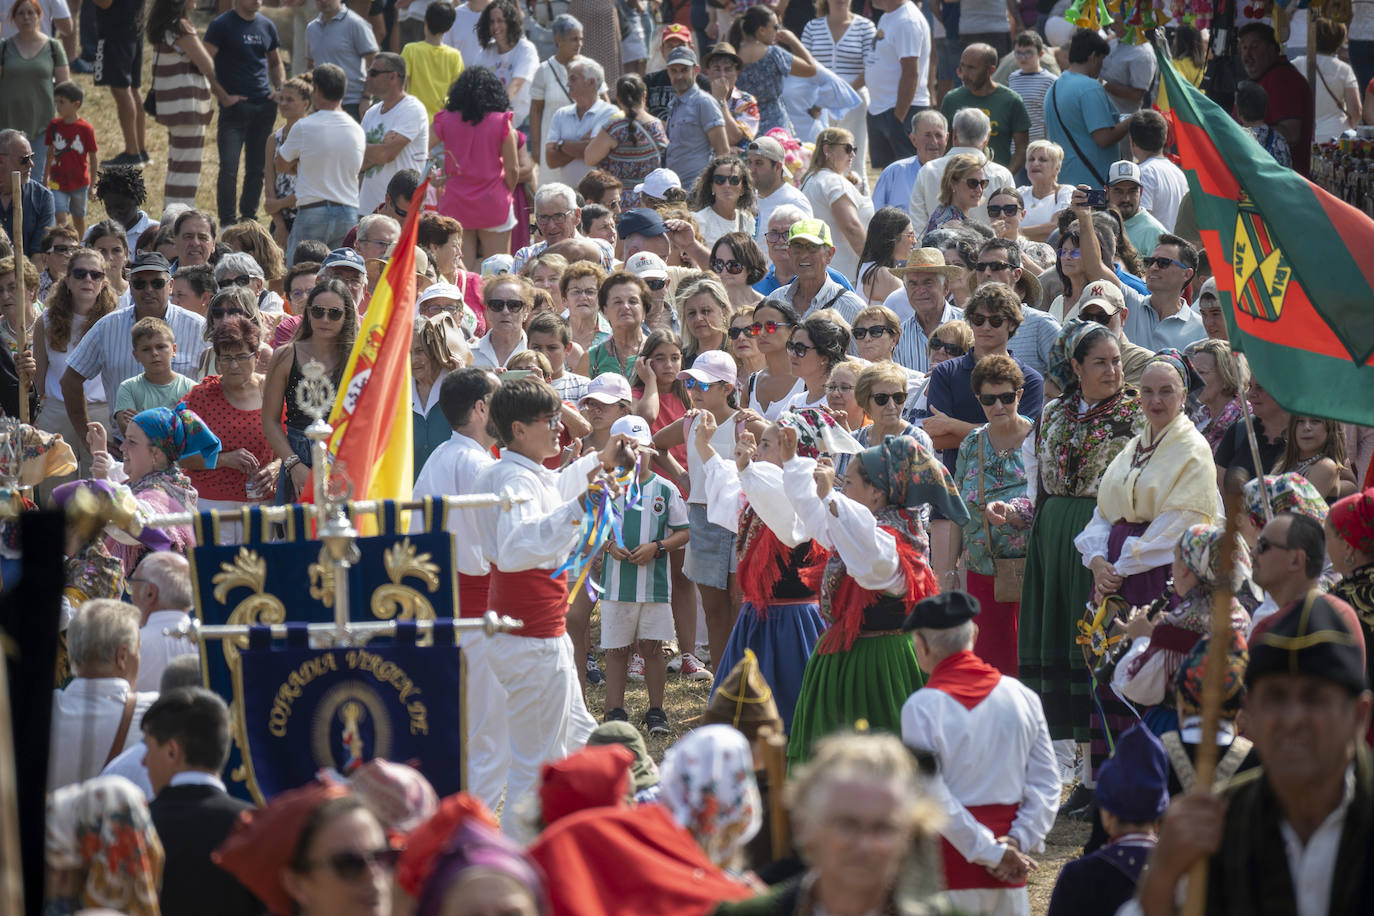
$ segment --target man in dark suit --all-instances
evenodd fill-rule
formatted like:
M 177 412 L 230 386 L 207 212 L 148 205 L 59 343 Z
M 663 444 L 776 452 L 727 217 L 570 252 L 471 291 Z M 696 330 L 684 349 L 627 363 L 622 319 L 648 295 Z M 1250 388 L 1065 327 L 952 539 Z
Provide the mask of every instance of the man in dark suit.
M 259 916 L 265 909 L 253 895 L 211 860 L 211 853 L 231 831 L 241 812 L 253 806 L 228 795 L 219 776 L 230 753 L 230 710 L 219 696 L 203 688 L 191 687 L 166 691 L 147 711 L 141 723 L 147 748 L 145 763 L 156 796 L 150 804 L 151 817 L 167 854 L 160 898 L 162 916 Z

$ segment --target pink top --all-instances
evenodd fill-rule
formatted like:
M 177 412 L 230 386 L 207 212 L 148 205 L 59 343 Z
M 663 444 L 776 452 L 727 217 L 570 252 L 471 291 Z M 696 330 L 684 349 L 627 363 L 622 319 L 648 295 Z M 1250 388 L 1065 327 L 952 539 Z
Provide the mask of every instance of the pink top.
M 433 125 L 434 134 L 445 145 L 444 170 L 447 180 L 439 205 L 439 212 L 457 220 L 468 230 L 487 230 L 505 226 L 511 215 L 512 191 L 506 185 L 502 149 L 511 128 L 513 113 L 509 111 L 488 113 L 479 124 L 473 125 L 463 120 L 458 113 L 445 110 L 435 114 Z

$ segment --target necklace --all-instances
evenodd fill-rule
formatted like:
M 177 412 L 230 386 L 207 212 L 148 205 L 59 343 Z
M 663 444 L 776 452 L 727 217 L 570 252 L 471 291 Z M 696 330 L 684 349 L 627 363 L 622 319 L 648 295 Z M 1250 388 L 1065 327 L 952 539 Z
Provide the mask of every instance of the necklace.
M 1153 443 L 1146 445 L 1146 440 L 1148 433 L 1142 433 L 1136 442 L 1132 455 L 1130 466 L 1134 470 L 1143 468 L 1150 460 L 1165 437 L 1162 433 Z

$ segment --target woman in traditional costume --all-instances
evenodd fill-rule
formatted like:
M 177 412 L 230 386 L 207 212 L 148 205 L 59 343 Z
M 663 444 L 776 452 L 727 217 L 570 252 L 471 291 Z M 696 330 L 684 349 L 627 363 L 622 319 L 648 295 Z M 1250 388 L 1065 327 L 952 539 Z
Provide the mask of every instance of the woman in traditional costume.
M 808 663 L 793 721 L 787 756 L 794 765 L 808 760 L 812 744 L 822 736 L 865 720 L 871 730 L 900 733 L 901 709 L 907 698 L 924 683 L 911 640 L 900 627 L 917 601 L 937 592 L 936 581 L 928 563 L 928 537 L 922 510 L 928 503 L 961 526 L 969 514 L 940 458 L 910 437 L 892 437 L 859 453 L 849 464 L 842 493 L 834 490 L 834 466 L 797 457 L 797 435 L 786 429 L 781 440 L 784 488 L 803 530 L 831 553 L 819 577 L 820 611 L 830 624 Z
M 735 546 L 743 604 L 716 670 L 715 692 L 749 648 L 756 654 L 760 672 L 772 689 L 785 730 L 789 731 L 808 660 L 827 623 L 818 610 L 815 587 L 804 581 L 806 570 L 825 566 L 826 552 L 803 532 L 784 490 L 778 443 L 785 428 L 796 432 L 798 455 L 814 459 L 823 454 L 838 456 L 860 452 L 860 445 L 827 413 L 814 407 L 785 412 L 755 440 L 751 433 L 740 434 L 732 461 L 718 455 L 709 443 L 715 427 L 713 418 L 703 412 L 694 433 L 694 445 L 704 464 L 709 516 L 714 523 L 738 531 Z

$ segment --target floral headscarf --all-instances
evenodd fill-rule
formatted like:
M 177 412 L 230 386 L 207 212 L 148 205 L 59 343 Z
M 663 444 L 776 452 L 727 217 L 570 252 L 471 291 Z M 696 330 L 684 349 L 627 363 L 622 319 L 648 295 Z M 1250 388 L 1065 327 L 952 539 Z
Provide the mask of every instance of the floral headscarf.
M 1198 390 L 1202 385 L 1200 377 L 1196 374 L 1186 356 L 1176 348 L 1166 348 L 1159 351 L 1146 362 L 1146 369 L 1150 365 L 1157 362 L 1166 364 L 1178 374 L 1187 391 Z
M 1203 682 L 1206 670 L 1210 639 L 1210 635 L 1204 635 L 1184 658 L 1173 682 L 1181 716 L 1200 715 L 1202 708 Z M 1226 719 L 1235 718 L 1240 709 L 1244 694 L 1244 677 L 1248 662 L 1248 647 L 1243 633 L 1234 626 L 1230 628 L 1230 641 L 1222 697 L 1222 714 Z
M 1332 526 L 1341 538 L 1353 548 L 1364 553 L 1374 553 L 1374 488 L 1360 493 L 1355 493 L 1341 499 L 1331 506 L 1329 516 Z
M 181 403 L 173 409 L 158 407 L 143 411 L 131 418 L 148 436 L 153 447 L 163 452 L 171 465 L 189 454 L 197 453 L 203 457 L 207 468 L 214 468 L 221 448 L 221 441 L 204 423 L 198 415 Z
M 958 492 L 945 466 L 933 453 L 910 436 L 890 436 L 880 445 L 872 446 L 859 453 L 858 458 L 869 481 L 886 492 L 890 504 L 902 508 L 910 508 L 927 503 L 961 527 L 970 517 L 966 504 Z
M 438 796 L 429 782 L 415 767 L 382 759 L 374 759 L 360 766 L 351 773 L 348 781 L 351 790 L 366 803 L 386 829 L 400 833 L 405 833 L 432 817 L 438 809 Z
M 829 455 L 856 454 L 863 450 L 863 446 L 846 430 L 838 425 L 831 414 L 819 408 L 799 408 L 784 412 L 776 419 L 779 426 L 795 430 L 798 436 L 797 453 L 801 457 L 816 458 L 823 454 Z
M 1044 376 L 1051 381 L 1066 395 L 1078 389 L 1079 382 L 1072 366 L 1073 354 L 1084 337 L 1088 334 L 1105 326 L 1079 317 L 1065 322 L 1050 351 Z
M 666 806 L 677 823 L 691 833 L 711 861 L 721 867 L 731 864 L 741 849 L 756 835 L 762 824 L 762 803 L 754 775 L 752 750 L 746 738 L 728 725 L 714 724 L 694 729 L 666 752 L 662 766 L 660 803 Z
M 1221 572 L 1219 568 L 1224 530 L 1215 526 L 1201 524 L 1190 527 L 1181 535 L 1178 544 L 1183 561 L 1190 571 L 1211 589 L 1220 585 Z M 1251 572 L 1250 554 L 1238 537 L 1234 554 L 1234 566 L 1231 572 L 1231 589 L 1234 593 L 1241 588 Z
M 1322 523 L 1327 515 L 1327 504 L 1313 485 L 1303 476 L 1293 471 L 1274 476 L 1264 476 L 1264 484 L 1273 514 L 1288 512 L 1309 517 Z M 1265 514 L 1258 480 L 1253 479 L 1245 484 L 1243 494 L 1245 508 L 1253 525 L 1261 529 L 1265 523 Z
M 102 776 L 57 789 L 47 800 L 46 861 L 50 869 L 80 869 L 85 873 L 75 900 L 75 909 L 108 908 L 130 916 L 159 916 L 159 892 L 165 856 L 141 790 L 122 776 Z

